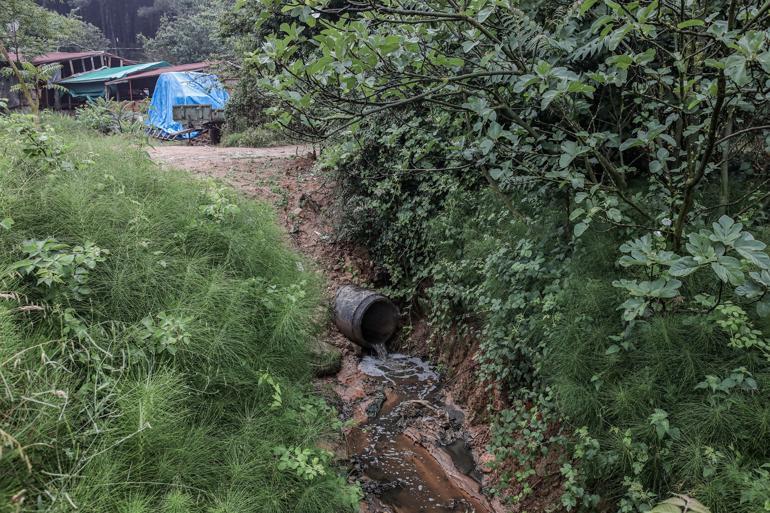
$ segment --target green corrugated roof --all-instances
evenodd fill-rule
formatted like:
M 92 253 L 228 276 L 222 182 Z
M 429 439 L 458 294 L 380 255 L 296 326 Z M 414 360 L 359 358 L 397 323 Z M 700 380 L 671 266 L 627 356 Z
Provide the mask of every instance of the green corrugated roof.
M 91 72 L 83 73 L 58 81 L 61 85 L 95 82 L 104 82 L 117 79 L 122 78 L 131 74 L 154 69 L 171 66 L 167 61 L 159 61 L 158 62 L 144 63 L 126 66 L 110 68 L 105 68 Z

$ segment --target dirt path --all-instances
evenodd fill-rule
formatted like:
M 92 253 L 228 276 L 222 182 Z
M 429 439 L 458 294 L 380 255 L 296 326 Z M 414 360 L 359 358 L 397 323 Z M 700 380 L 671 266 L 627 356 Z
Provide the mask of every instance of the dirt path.
M 395 360 L 374 360 L 385 366 L 373 372 L 362 369 L 362 350 L 342 336 L 331 322 L 318 346 L 322 348 L 335 347 L 342 355 L 340 367 L 334 369 L 334 375 L 318 381 L 319 391 L 333 391 L 343 416 L 358 423 L 347 432 L 347 454 L 342 455 L 352 466 L 351 472 L 362 484 L 367 495 L 361 511 L 371 513 L 440 513 L 452 511 L 483 513 L 500 512 L 503 508 L 495 501 L 488 501 L 481 493 L 480 481 L 484 479 L 473 462 L 483 447 L 461 419 L 468 417 L 460 408 L 451 404 L 450 392 L 443 390 L 439 376 L 431 370 L 426 371 L 431 379 L 415 379 L 411 373 L 392 375 L 390 367 L 406 356 L 394 355 Z M 251 197 L 269 201 L 273 204 L 296 249 L 308 256 L 326 277 L 328 302 L 340 285 L 347 283 L 365 285 L 376 273 L 366 251 L 335 242 L 333 225 L 327 214 L 334 206 L 334 186 L 328 178 L 314 169 L 315 158 L 311 146 L 287 146 L 257 149 L 177 145 L 159 145 L 148 152 L 151 158 L 162 165 L 187 170 L 196 176 L 222 180 Z M 431 365 L 412 357 L 409 365 Z M 409 404 L 428 404 L 423 408 L 406 407 Z M 471 465 L 457 465 L 458 457 Z M 452 447 L 462 449 L 454 454 Z

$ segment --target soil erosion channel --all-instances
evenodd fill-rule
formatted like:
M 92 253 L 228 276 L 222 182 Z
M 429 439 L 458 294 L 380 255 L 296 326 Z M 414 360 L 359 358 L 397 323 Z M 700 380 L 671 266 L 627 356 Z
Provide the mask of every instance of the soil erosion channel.
M 430 365 L 420 359 L 399 354 L 362 355 L 360 348 L 347 340 L 331 325 L 319 344 L 338 351 L 343 355 L 339 372 L 320 381 L 319 386 L 331 387 L 339 398 L 343 417 L 355 421 L 346 433 L 346 451 L 354 477 L 360 481 L 366 496 L 361 508 L 364 513 L 489 513 L 501 511 L 496 502 L 490 503 L 481 491 L 480 478 L 470 447 L 477 445 L 463 427 L 465 414 L 454 405 L 442 385 L 439 375 Z M 161 144 L 149 151 L 150 156 L 162 165 L 185 169 L 198 177 L 222 179 L 251 197 L 273 202 L 293 244 L 315 262 L 327 277 L 329 301 L 339 285 L 362 280 L 373 273 L 371 261 L 351 248 L 334 243 L 332 226 L 322 213 L 333 201 L 334 190 L 325 177 L 315 171 L 308 147 L 228 148 Z
M 487 500 L 480 492 L 481 475 L 476 468 L 463 428 L 463 412 L 445 403 L 438 374 L 429 365 L 420 359 L 399 354 L 392 354 L 385 357 L 364 356 L 358 365 L 358 372 L 364 375 L 366 398 L 357 405 L 352 415 L 360 422 L 349 431 L 347 438 L 348 455 L 368 497 L 369 511 L 391 511 L 395 513 L 430 512 L 467 512 L 484 513 L 493 511 Z M 346 369 L 342 370 L 340 378 L 344 381 Z

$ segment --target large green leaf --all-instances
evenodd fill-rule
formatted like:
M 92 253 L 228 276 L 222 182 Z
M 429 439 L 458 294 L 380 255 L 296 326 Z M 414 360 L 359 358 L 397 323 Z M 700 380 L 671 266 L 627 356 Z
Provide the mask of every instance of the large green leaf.
M 718 221 L 712 224 L 713 229 L 713 233 L 709 235 L 709 239 L 715 242 L 720 242 L 726 245 L 732 245 L 740 236 L 742 228 L 742 224 L 734 222 L 731 218 L 723 215 Z
M 727 256 L 720 256 L 717 261 L 710 264 L 712 269 L 717 275 L 721 281 L 737 286 L 743 284 L 745 280 L 745 277 L 741 269 L 740 261 L 733 257 Z
M 751 233 L 743 232 L 739 238 L 733 242 L 733 248 L 744 258 L 753 264 L 763 269 L 770 269 L 770 256 L 765 252 L 766 244 L 760 241 L 755 240 Z
M 674 497 L 664 500 L 653 508 L 649 513 L 711 513 L 709 509 L 701 503 L 695 499 L 686 495 L 676 495 Z

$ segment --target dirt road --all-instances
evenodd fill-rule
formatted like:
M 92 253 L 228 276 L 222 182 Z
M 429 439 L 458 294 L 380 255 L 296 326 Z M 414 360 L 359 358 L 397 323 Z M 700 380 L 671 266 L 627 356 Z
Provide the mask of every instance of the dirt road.
M 229 183 L 250 196 L 266 197 L 273 200 L 278 192 L 275 188 L 289 167 L 300 165 L 308 168 L 312 166 L 313 148 L 309 146 L 299 146 L 295 145 L 264 148 L 227 148 L 223 147 L 174 144 L 159 144 L 148 151 L 151 158 L 165 166 L 187 170 L 198 176 L 220 179 Z

